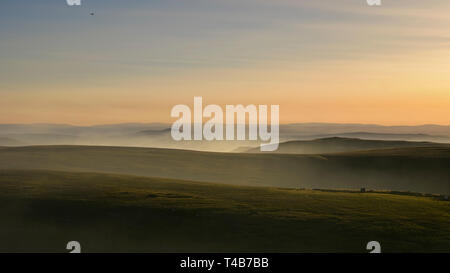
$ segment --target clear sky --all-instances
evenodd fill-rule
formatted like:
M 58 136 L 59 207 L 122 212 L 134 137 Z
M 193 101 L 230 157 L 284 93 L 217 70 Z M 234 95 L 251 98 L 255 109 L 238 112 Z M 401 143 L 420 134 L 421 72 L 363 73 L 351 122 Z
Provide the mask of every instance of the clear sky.
M 383 0 L 382 7 L 369 7 L 365 0 L 115 0 L 82 0 L 82 7 L 68 7 L 65 0 L 1 0 L 0 8 L 0 123 L 65 123 L 82 125 L 130 122 L 172 122 L 170 111 L 175 104 L 193 104 L 193 96 L 202 96 L 205 104 L 279 104 L 281 123 L 302 122 L 374 123 L 390 125 L 450 124 L 450 0 Z

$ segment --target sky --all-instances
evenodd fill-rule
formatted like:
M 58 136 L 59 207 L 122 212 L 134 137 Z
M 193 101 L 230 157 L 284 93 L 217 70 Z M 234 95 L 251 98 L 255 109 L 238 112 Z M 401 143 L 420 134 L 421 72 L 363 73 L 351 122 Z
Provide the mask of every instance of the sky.
M 69 7 L 64 0 L 1 0 L 0 8 L 0 123 L 60 123 L 82 125 L 135 122 L 173 122 L 169 111 L 177 104 L 193 105 L 193 96 L 202 96 L 204 104 L 280 105 L 280 123 L 308 122 L 371 123 L 387 125 L 450 124 L 450 0 L 383 0 L 380 7 L 367 6 L 366 0 L 151 0 L 82 0 L 81 7 Z

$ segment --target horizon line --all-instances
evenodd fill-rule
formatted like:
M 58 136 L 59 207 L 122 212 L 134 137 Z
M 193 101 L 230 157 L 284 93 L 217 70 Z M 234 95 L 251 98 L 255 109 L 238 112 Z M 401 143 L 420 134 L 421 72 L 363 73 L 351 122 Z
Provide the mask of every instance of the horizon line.
M 170 125 L 173 123 L 167 122 L 130 122 L 108 123 L 104 123 L 85 125 L 78 124 L 60 123 L 33 122 L 31 123 L 0 123 L 0 126 L 7 125 L 48 125 L 59 126 L 82 127 L 94 127 L 103 126 L 126 125 Z M 279 125 L 322 125 L 360 125 L 369 126 L 392 127 L 410 127 L 433 126 L 437 126 L 446 127 L 450 126 L 450 124 L 444 124 L 428 123 L 412 125 L 407 125 L 401 124 L 391 125 L 372 123 L 359 123 L 345 122 L 341 123 L 337 122 L 294 122 L 290 123 L 279 123 Z M 246 122 L 245 125 L 249 125 Z M 270 123 L 267 124 L 270 125 Z

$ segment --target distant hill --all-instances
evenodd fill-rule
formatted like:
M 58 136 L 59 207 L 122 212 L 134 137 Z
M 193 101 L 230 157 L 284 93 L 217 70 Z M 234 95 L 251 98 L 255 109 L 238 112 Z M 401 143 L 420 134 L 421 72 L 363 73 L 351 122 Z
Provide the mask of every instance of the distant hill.
M 450 144 L 450 136 L 441 135 L 417 134 L 407 134 L 385 133 L 357 132 L 344 132 L 342 133 L 327 134 L 309 135 L 289 135 L 289 138 L 285 135 L 284 139 L 288 138 L 289 141 L 298 140 L 311 140 L 323 138 L 339 137 L 346 138 L 355 138 L 371 140 L 389 140 L 404 141 L 427 142 L 435 142 L 446 143 Z
M 53 134 L 43 134 L 45 133 L 40 134 L 36 133 L 37 134 L 7 134 L 2 136 L 12 140 L 23 145 L 67 145 L 76 144 L 78 137 L 73 135 Z M 4 145 L 7 146 L 18 146 L 16 145 Z
M 79 172 L 99 172 L 168 178 L 242 185 L 303 188 L 344 189 L 358 189 L 362 187 L 370 189 L 408 191 L 427 193 L 449 194 L 450 178 L 450 147 L 417 147 L 347 153 L 308 155 L 284 154 L 249 154 L 198 152 L 194 151 L 144 148 L 87 146 L 34 146 L 32 147 L 10 147 L 0 149 L 0 169 L 37 169 Z
M 340 137 L 357 138 L 377 140 L 404 140 L 419 141 L 423 141 L 423 139 L 428 139 L 428 141 L 435 142 L 441 140 L 449 140 L 449 138 L 444 136 L 438 136 L 426 134 L 406 134 L 384 133 L 380 133 L 360 132 L 351 132 L 347 133 L 340 133 L 333 136 Z
M 321 135 L 334 135 L 346 133 L 361 132 L 379 134 L 422 134 L 436 136 L 450 137 L 450 125 L 434 125 L 402 126 L 386 126 L 371 124 L 346 124 L 324 123 L 299 123 L 295 124 L 280 125 L 280 133 L 283 137 L 297 139 L 302 136 Z
M 157 129 L 145 130 L 137 132 L 136 134 L 139 135 L 143 136 L 148 135 L 152 136 L 157 135 L 157 136 L 162 135 L 169 136 L 170 132 L 171 132 L 171 128 L 166 128 L 162 129 Z
M 427 142 L 392 141 L 376 140 L 370 140 L 353 138 L 332 137 L 328 138 L 325 138 L 307 141 L 292 141 L 280 143 L 278 149 L 271 153 L 300 154 L 313 154 L 330 153 L 351 152 L 355 151 L 379 149 L 412 147 L 450 147 L 450 144 L 446 144 Z M 260 153 L 260 148 L 252 148 L 244 151 L 250 153 Z
M 116 124 L 85 126 L 77 126 L 61 124 L 0 124 L 0 137 L 10 138 L 21 142 L 25 145 L 96 145 L 161 148 L 184 149 L 219 152 L 230 152 L 243 147 L 259 147 L 260 141 L 174 141 L 170 133 L 171 123 L 125 123 Z M 434 125 L 410 126 L 388 126 L 356 124 L 308 123 L 301 123 L 297 124 L 280 124 L 280 142 L 303 140 L 309 140 L 332 137 L 342 137 L 381 140 L 397 140 L 420 141 L 450 143 L 450 126 Z M 4 144 L 4 146 L 17 146 Z
M 22 142 L 14 139 L 13 138 L 5 137 L 0 137 L 0 146 L 21 146 L 26 144 Z

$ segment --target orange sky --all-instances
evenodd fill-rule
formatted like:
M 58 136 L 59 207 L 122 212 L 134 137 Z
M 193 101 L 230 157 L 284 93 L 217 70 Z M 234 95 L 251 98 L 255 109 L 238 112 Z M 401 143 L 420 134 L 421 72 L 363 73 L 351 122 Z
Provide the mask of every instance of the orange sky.
M 428 5 L 422 1 L 399 1 L 375 8 L 347 1 L 340 5 L 328 0 L 320 4 L 285 0 L 275 2 L 250 0 L 242 2 L 219 2 L 203 8 L 186 6 L 136 6 L 115 8 L 107 7 L 91 22 L 86 22 L 83 13 L 64 6 L 49 10 L 49 16 L 33 14 L 33 6 L 26 12 L 32 12 L 24 21 L 16 22 L 13 16 L 0 16 L 0 30 L 5 30 L 5 43 L 0 48 L 0 123 L 62 123 L 84 125 L 130 122 L 173 122 L 169 112 L 175 104 L 193 104 L 193 96 L 202 96 L 205 104 L 280 104 L 280 123 L 309 122 L 370 123 L 389 125 L 450 124 L 450 22 L 448 1 L 434 0 Z M 233 12 L 235 7 L 242 7 L 243 12 Z

